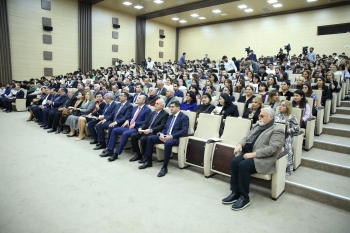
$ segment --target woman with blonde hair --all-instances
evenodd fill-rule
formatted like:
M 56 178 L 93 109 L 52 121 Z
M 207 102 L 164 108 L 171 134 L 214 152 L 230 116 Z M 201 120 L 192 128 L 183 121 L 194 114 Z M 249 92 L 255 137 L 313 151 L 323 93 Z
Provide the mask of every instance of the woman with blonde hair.
M 281 123 L 286 124 L 287 127 L 286 132 L 286 137 L 284 146 L 284 150 L 288 155 L 287 160 L 286 175 L 288 176 L 292 174 L 293 170 L 294 151 L 293 150 L 293 135 L 296 135 L 299 131 L 299 124 L 297 119 L 295 115 L 291 114 L 293 109 L 292 102 L 286 100 L 282 100 L 281 103 L 276 112 L 275 118 L 275 122 L 277 123 Z
M 76 130 L 78 130 L 78 121 L 79 117 L 83 115 L 87 115 L 93 111 L 95 106 L 95 101 L 92 93 L 90 92 L 92 91 L 89 91 L 85 93 L 85 101 L 81 103 L 81 106 L 79 107 L 73 106 L 75 107 L 70 107 L 72 110 L 71 114 L 67 119 L 65 124 L 68 126 L 70 126 L 70 133 L 66 136 L 69 137 L 73 137 L 75 134 Z
M 259 118 L 259 117 L 263 103 L 262 99 L 260 97 L 257 97 L 253 98 L 251 107 L 250 108 L 246 108 L 243 114 L 242 118 L 251 119 L 254 125 Z

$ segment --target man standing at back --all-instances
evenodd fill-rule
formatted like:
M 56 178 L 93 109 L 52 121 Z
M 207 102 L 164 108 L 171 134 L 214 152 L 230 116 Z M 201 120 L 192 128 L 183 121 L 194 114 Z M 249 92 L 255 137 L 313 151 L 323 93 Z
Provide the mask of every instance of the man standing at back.
M 185 60 L 186 53 L 184 52 L 180 59 L 179 63 L 177 64 L 182 68 L 183 68 L 186 61 Z
M 166 124 L 160 135 L 153 135 L 148 137 L 145 152 L 145 156 L 147 157 L 147 161 L 143 165 L 138 168 L 140 169 L 144 169 L 152 166 L 152 158 L 153 148 L 155 144 L 164 144 L 164 162 L 163 166 L 158 174 L 158 177 L 164 177 L 168 171 L 167 167 L 172 151 L 172 146 L 179 146 L 179 138 L 183 136 L 187 135 L 188 131 L 189 123 L 189 119 L 187 115 L 180 111 L 180 103 L 177 101 L 174 102 L 172 102 L 170 108 L 172 115 L 168 117 Z
M 236 72 L 237 69 L 233 61 L 228 59 L 227 56 L 223 56 L 222 58 L 224 62 L 224 66 L 226 71 L 228 72 L 226 73 L 231 73 L 231 75 Z

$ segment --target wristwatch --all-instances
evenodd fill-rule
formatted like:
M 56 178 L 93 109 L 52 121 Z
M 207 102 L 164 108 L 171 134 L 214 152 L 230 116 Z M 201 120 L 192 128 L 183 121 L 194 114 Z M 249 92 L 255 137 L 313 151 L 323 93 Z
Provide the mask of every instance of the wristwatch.
M 153 129 L 150 129 L 150 133 L 153 133 Z

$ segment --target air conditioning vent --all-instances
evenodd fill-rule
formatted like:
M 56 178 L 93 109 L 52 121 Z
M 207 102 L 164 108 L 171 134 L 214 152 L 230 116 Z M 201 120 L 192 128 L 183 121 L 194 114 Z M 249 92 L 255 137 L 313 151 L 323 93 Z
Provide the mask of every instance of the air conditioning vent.
M 271 12 L 271 10 L 267 8 L 261 8 L 261 12 L 262 11 L 266 13 Z

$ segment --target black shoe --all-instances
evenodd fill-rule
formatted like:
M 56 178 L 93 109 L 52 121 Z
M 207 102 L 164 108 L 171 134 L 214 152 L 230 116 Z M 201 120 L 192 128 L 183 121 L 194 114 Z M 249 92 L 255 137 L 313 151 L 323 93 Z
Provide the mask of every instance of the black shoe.
M 250 199 L 248 196 L 247 198 L 241 195 L 237 201 L 233 204 L 231 209 L 236 211 L 241 210 L 245 208 L 250 205 Z
M 39 121 L 37 122 L 39 126 L 40 125 L 43 123 Z
M 58 134 L 62 132 L 62 126 L 58 126 L 57 129 L 58 130 L 54 133 L 57 134 Z
M 50 133 L 55 132 L 55 130 L 53 129 L 51 129 L 46 132 Z
M 108 158 L 108 161 L 111 162 L 116 160 L 117 158 L 118 160 L 118 154 L 113 154 L 112 156 Z
M 160 177 L 161 177 L 165 176 L 168 171 L 169 170 L 165 167 L 162 167 L 160 172 L 159 172 L 157 176 Z
M 68 134 L 69 132 L 70 131 L 67 130 L 63 131 L 63 134 Z
M 69 137 L 74 137 L 76 135 L 72 135 L 69 134 L 65 136 Z
M 42 129 L 46 130 L 51 128 L 47 126 L 46 126 Z
M 43 128 L 47 126 L 48 125 L 43 124 L 39 127 Z
M 94 149 L 95 150 L 105 149 L 106 148 L 106 144 L 101 144 L 97 145 Z
M 239 193 L 233 192 L 229 195 L 229 196 L 223 199 L 222 200 L 222 204 L 232 204 L 236 202 L 239 198 Z
M 145 155 L 142 159 L 143 160 L 141 160 L 137 163 L 145 163 L 147 161 L 147 157 Z
M 92 145 L 92 144 L 96 144 L 99 143 L 95 140 L 89 143 Z
M 152 167 L 153 166 L 152 162 L 150 162 L 146 161 L 144 164 L 138 167 L 140 169 L 145 169 L 149 167 Z
M 140 155 L 135 155 L 133 158 L 129 159 L 129 162 L 134 162 L 138 160 L 141 160 L 142 158 L 142 156 Z
M 111 151 L 107 149 L 105 151 L 104 150 L 102 154 L 100 154 L 100 157 L 105 157 L 112 156 L 113 155 L 113 151 Z

